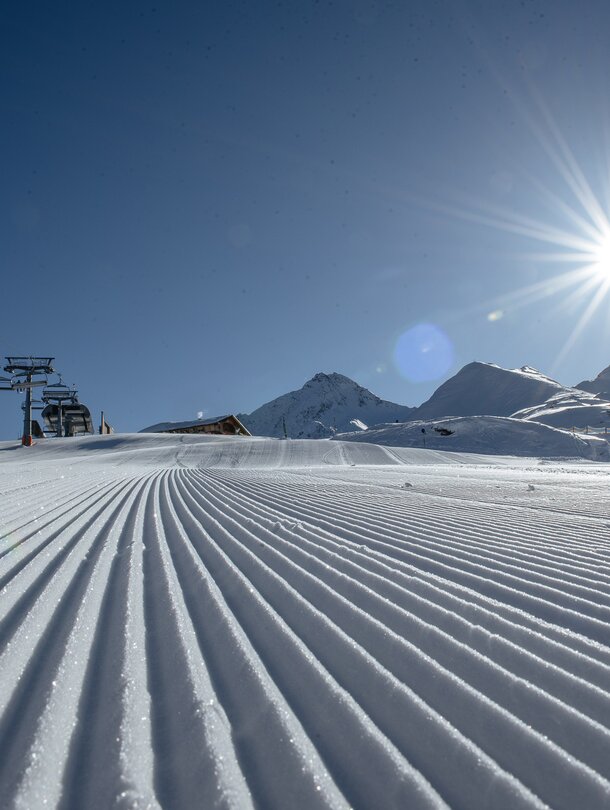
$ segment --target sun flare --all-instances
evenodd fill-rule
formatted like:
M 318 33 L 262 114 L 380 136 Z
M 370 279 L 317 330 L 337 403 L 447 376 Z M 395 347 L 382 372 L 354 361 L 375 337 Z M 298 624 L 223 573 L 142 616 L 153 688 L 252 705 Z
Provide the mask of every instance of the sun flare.
M 536 178 L 532 179 L 541 201 L 556 216 L 549 219 L 535 216 L 485 200 L 459 195 L 454 205 L 441 204 L 433 207 L 452 216 L 475 224 L 500 230 L 518 237 L 524 237 L 539 246 L 537 250 L 521 254 L 521 258 L 540 267 L 553 265 L 555 272 L 540 272 L 540 279 L 531 284 L 510 290 L 493 299 L 480 303 L 473 310 L 484 314 L 488 322 L 497 322 L 514 310 L 545 302 L 548 312 L 558 317 L 567 325 L 569 312 L 569 331 L 555 358 L 554 368 L 558 367 L 600 309 L 610 310 L 610 182 L 598 183 L 597 193 L 589 182 L 571 149 L 542 99 L 534 93 L 539 116 L 530 115 L 523 104 L 515 102 L 530 124 L 532 130 L 564 185 L 563 193 L 548 187 Z M 610 166 L 610 144 L 608 150 Z
M 610 233 L 602 236 L 594 251 L 594 264 L 597 272 L 602 279 L 610 279 Z

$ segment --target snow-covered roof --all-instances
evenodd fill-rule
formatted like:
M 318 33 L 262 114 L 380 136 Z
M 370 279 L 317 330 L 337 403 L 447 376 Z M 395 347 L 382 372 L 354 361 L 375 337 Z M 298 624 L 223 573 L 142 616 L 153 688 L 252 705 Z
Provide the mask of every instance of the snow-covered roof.
M 231 418 L 238 420 L 231 414 L 207 418 L 172 422 L 173 421 L 157 423 L 151 426 L 145 428 L 139 431 L 141 433 L 146 433 L 165 432 L 171 430 L 176 430 L 215 424 Z

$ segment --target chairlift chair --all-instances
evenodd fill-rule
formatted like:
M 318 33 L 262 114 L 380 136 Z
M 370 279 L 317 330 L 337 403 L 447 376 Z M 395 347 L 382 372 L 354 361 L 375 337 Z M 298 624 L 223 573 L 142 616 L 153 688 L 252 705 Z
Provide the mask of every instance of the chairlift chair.
M 78 402 L 77 391 L 74 389 L 69 387 L 61 382 L 57 383 L 47 385 L 42 393 L 42 400 L 48 404 L 70 401 L 74 403 Z
M 46 404 L 42 414 L 47 424 L 47 428 L 53 431 L 57 437 L 62 437 L 66 435 L 72 435 L 66 431 L 67 423 L 68 407 L 78 405 L 78 399 L 76 389 L 66 386 L 60 376 L 59 382 L 47 385 L 42 394 L 42 399 Z
M 73 436 L 93 433 L 93 425 L 89 409 L 77 400 L 62 404 L 47 404 L 43 410 L 41 415 L 45 423 L 48 432 L 57 433 L 59 425 L 59 409 L 61 406 L 62 416 L 62 421 L 65 427 L 62 431 L 63 435 Z
M 30 373 L 22 372 L 18 372 L 11 378 L 10 383 L 12 390 L 18 391 L 25 391 L 33 388 L 46 386 L 48 382 L 47 374 L 44 374 L 37 379 L 34 379 Z

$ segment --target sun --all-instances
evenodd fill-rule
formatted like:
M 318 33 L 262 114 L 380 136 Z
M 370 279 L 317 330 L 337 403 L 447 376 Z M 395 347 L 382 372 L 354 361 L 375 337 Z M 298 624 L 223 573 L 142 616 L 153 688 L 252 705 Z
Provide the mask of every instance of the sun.
M 599 243 L 595 247 L 593 251 L 593 263 L 599 276 L 600 277 L 605 280 L 610 278 L 610 232 L 601 236 Z
M 553 187 L 534 176 L 530 178 L 540 196 L 541 210 L 552 213 L 553 217 L 533 215 L 483 199 L 477 199 L 465 194 L 458 195 L 454 204 L 434 201 L 429 205 L 435 210 L 470 223 L 499 230 L 516 237 L 530 240 L 538 249 L 520 254 L 521 258 L 537 268 L 546 264 L 554 267 L 554 273 L 541 272 L 539 279 L 528 285 L 510 290 L 492 299 L 475 304 L 469 312 L 483 313 L 489 323 L 497 322 L 513 310 L 545 302 L 549 312 L 560 314 L 569 331 L 555 358 L 554 369 L 558 367 L 600 309 L 610 310 L 610 163 L 610 142 L 607 146 L 608 161 L 604 171 L 596 173 L 596 186 L 590 183 L 547 105 L 534 88 L 530 87 L 530 93 L 535 106 L 533 114 L 515 93 L 513 101 L 545 153 L 554 172 Z M 550 305 L 551 297 L 556 299 L 552 311 Z M 570 326 L 564 313 L 570 313 Z M 604 320 L 610 326 L 610 318 Z

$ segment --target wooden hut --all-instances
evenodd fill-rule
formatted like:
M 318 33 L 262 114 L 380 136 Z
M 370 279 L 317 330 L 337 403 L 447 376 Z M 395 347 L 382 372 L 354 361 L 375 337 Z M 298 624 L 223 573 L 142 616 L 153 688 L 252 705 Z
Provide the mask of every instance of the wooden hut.
M 235 415 L 230 414 L 223 416 L 179 422 L 167 422 L 155 424 L 140 431 L 141 432 L 154 433 L 199 434 L 228 435 L 233 435 L 250 436 L 251 434 Z

